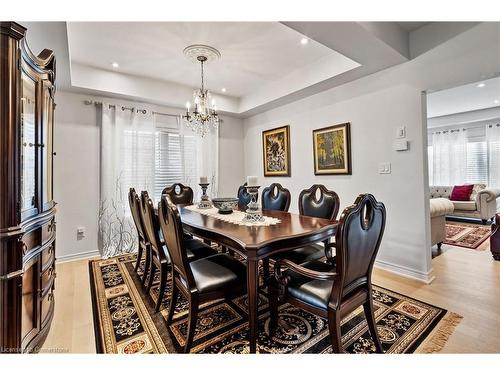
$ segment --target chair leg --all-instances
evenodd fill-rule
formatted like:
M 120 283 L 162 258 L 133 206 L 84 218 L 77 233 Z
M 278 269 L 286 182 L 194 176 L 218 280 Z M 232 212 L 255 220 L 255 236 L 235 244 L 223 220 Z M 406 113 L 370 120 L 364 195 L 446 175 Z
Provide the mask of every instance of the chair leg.
M 142 246 L 139 244 L 138 248 L 136 264 L 135 265 L 134 270 L 136 273 L 138 269 L 141 261 L 142 260 L 143 250 Z
M 278 325 L 279 315 L 278 316 L 279 299 L 278 301 L 279 295 L 279 290 L 275 286 L 271 285 L 268 287 L 269 293 L 269 299 L 270 317 L 269 334 L 271 337 L 274 335 Z
M 168 326 L 171 324 L 175 310 L 176 305 L 179 293 L 178 287 L 176 286 L 173 273 L 172 271 L 171 286 L 171 298 L 170 300 L 168 313 L 166 321 Z
M 374 316 L 373 303 L 370 297 L 370 300 L 364 303 L 363 305 L 365 316 L 366 317 L 370 333 L 372 337 L 372 339 L 375 345 L 376 351 L 378 353 L 383 353 L 383 351 L 381 343 L 378 334 L 376 326 L 376 322 Z
M 186 343 L 184 349 L 184 353 L 189 353 L 193 341 L 194 335 L 196 329 L 196 325 L 199 305 L 198 296 L 193 294 L 190 296 L 189 307 L 189 323 L 186 338 Z
M 144 286 L 146 285 L 146 281 L 148 277 L 148 275 L 150 268 L 150 261 L 151 263 L 150 257 L 151 259 L 150 249 L 148 248 L 146 248 L 146 254 L 144 268 L 142 279 L 142 285 Z
M 146 294 L 149 294 L 152 286 L 156 270 L 156 265 L 154 262 L 152 257 L 151 256 L 150 263 L 150 267 L 149 278 L 147 287 L 146 292 Z
M 163 298 L 164 293 L 166 288 L 166 284 L 168 275 L 168 265 L 164 263 L 164 264 L 161 265 L 160 272 L 160 284 L 158 297 L 155 308 L 155 312 L 159 312 Z
M 265 284 L 267 284 L 270 276 L 269 271 L 269 258 L 266 258 L 262 260 L 263 269 L 264 283 Z
M 340 312 L 333 310 L 329 310 L 328 315 L 328 323 L 331 343 L 334 353 L 342 353 L 341 333 L 340 320 L 341 322 L 340 316 Z

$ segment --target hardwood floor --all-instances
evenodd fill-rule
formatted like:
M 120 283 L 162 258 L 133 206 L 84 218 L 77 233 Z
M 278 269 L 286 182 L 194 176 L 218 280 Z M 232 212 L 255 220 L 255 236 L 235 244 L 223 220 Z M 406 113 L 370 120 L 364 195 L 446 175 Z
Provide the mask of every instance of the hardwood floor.
M 493 260 L 489 251 L 489 240 L 479 247 L 485 251 L 473 250 L 443 245 L 446 251 L 432 260 L 436 279 L 429 285 L 401 277 L 378 269 L 374 270 L 373 281 L 376 284 L 461 314 L 463 318 L 441 352 L 450 353 L 500 353 L 500 264 Z M 56 349 L 60 352 L 83 353 L 95 353 L 95 344 L 88 270 L 88 260 L 70 262 L 57 264 L 56 295 L 56 310 L 51 330 L 42 350 Z

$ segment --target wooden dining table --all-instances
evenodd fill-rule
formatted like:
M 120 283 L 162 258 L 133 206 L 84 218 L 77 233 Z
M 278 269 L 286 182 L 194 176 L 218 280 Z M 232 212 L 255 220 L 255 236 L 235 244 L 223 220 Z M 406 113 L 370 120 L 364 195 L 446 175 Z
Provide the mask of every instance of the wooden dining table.
M 249 329 L 249 348 L 251 353 L 255 353 L 257 348 L 258 308 L 258 294 L 259 286 L 258 267 L 259 261 L 282 252 L 329 239 L 336 234 L 337 222 L 330 220 L 271 210 L 262 210 L 263 215 L 279 219 L 281 223 L 265 226 L 251 226 L 235 224 L 182 207 L 180 212 L 184 230 L 204 239 L 215 242 L 237 252 L 245 257 L 247 261 L 247 282 Z

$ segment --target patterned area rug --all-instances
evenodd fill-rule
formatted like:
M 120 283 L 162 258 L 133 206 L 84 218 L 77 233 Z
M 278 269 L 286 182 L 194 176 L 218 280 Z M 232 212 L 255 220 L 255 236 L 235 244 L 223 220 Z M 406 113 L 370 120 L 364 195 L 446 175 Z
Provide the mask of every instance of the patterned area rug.
M 169 295 L 168 289 L 163 302 L 162 311 L 154 314 L 154 306 L 158 293 L 158 274 L 149 296 L 145 294 L 137 274 L 134 270 L 135 255 L 127 255 L 104 260 L 89 261 L 97 353 L 178 353 L 185 341 L 187 326 L 187 301 L 180 295 L 172 324 L 167 330 L 166 323 Z M 373 294 L 377 324 L 384 351 L 388 353 L 428 353 L 441 350 L 461 318 L 456 314 L 374 285 Z M 263 292 L 259 297 L 259 328 L 258 351 L 262 353 L 331 353 L 327 322 L 323 319 L 287 304 L 280 306 L 279 328 L 274 336 L 269 336 L 269 316 L 267 295 Z M 232 300 L 219 300 L 201 306 L 191 353 L 248 353 L 247 330 L 248 326 L 246 294 Z M 375 351 L 361 307 L 344 318 L 341 325 L 343 348 L 348 353 L 370 353 Z
M 446 238 L 444 242 L 446 244 L 472 249 L 483 250 L 478 248 L 481 244 L 491 236 L 491 228 L 487 225 L 482 225 L 448 221 L 446 224 Z

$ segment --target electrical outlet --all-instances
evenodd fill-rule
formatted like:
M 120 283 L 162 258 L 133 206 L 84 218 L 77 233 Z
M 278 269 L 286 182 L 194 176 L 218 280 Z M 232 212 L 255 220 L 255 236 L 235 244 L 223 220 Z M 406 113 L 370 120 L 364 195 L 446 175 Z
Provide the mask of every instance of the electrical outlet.
M 85 227 L 78 227 L 77 230 L 77 239 L 83 239 L 81 238 L 85 237 L 85 233 L 86 229 Z

